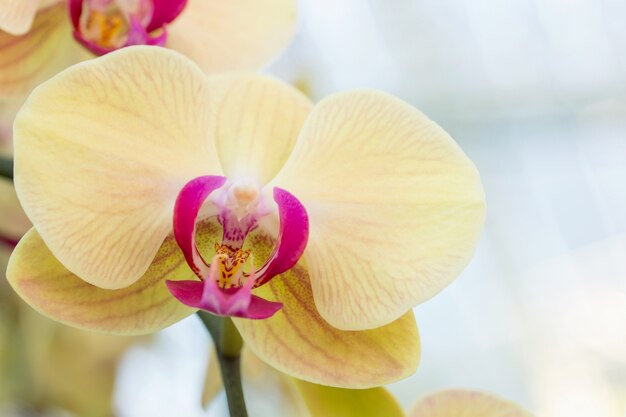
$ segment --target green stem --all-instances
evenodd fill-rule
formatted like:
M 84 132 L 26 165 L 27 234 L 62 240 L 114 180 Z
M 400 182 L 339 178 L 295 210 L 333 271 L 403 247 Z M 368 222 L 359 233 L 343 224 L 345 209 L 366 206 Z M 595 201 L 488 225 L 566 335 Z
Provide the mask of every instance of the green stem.
M 0 158 L 0 177 L 3 177 L 8 179 L 13 180 L 13 160 L 9 158 L 1 157 Z
M 219 360 L 223 383 L 226 394 L 231 417 L 248 417 L 243 393 L 240 368 L 240 354 L 243 343 L 242 339 L 230 318 L 221 318 L 199 310 L 198 315 L 211 335 L 214 341 L 218 360 Z
M 241 350 L 243 346 L 243 341 L 231 318 L 226 318 L 223 320 L 222 329 L 220 343 L 223 356 L 227 358 L 239 358 Z

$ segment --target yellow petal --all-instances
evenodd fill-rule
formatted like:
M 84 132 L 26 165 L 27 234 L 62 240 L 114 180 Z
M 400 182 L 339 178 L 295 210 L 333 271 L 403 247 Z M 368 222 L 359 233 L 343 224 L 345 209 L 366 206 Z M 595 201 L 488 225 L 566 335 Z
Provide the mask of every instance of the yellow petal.
M 165 280 L 188 280 L 195 279 L 195 274 L 191 271 L 174 239 L 171 235 L 164 241 L 153 263 L 141 279 L 129 287 L 117 290 L 105 290 L 87 283 L 71 273 L 53 256 L 35 229 L 31 229 L 20 242 L 11 256 L 7 271 L 7 279 L 18 295 L 39 312 L 53 319 L 74 327 L 109 333 L 129 335 L 150 333 L 168 326 L 195 312 L 172 297 L 165 284 Z M 221 229 L 214 224 L 204 222 L 199 228 L 198 238 L 205 250 L 221 236 Z
M 168 28 L 169 33 L 167 46 L 183 53 L 197 62 L 206 72 L 213 73 L 229 70 L 257 70 L 280 53 L 286 46 L 294 33 L 296 22 L 296 0 L 190 0 L 183 12 Z
M 348 388 L 368 388 L 385 384 L 401 379 L 413 373 L 418 365 L 420 353 L 419 337 L 413 313 L 409 312 L 397 320 L 380 328 L 363 331 L 342 331 L 331 326 L 319 315 L 315 307 L 308 276 L 304 267 L 300 263 L 287 272 L 274 278 L 267 284 L 257 289 L 254 294 L 266 299 L 283 303 L 283 308 L 270 319 L 258 320 L 235 319 L 234 322 L 248 347 L 263 360 L 277 369 L 290 375 L 313 383 Z M 250 245 L 259 252 L 259 248 L 266 246 L 261 235 L 251 236 Z
M 70 68 L 36 89 L 19 112 L 14 129 L 16 189 L 23 207 L 51 251 L 65 267 L 89 283 L 108 289 L 123 288 L 137 281 L 147 269 L 164 239 L 171 230 L 173 205 L 179 191 L 188 180 L 204 174 L 217 174 L 221 171 L 209 130 L 209 113 L 206 77 L 188 58 L 164 48 L 138 46 L 126 48 Z
M 22 209 L 17 198 L 12 182 L 4 179 L 0 179 L 0 237 L 2 237 L 17 241 L 30 229 L 31 225 L 28 219 Z
M 39 5 L 39 0 L 0 0 L 0 31 L 4 31 L 14 35 L 20 35 L 26 33 L 30 28 L 32 24 Z
M 36 86 L 67 67 L 89 57 L 82 47 L 73 39 L 71 26 L 67 16 L 66 5 L 60 4 L 49 7 L 38 14 L 31 29 L 25 34 L 18 36 L 0 31 L 0 99 L 5 100 L 9 99 L 13 100 L 23 98 Z
M 378 327 L 398 318 L 413 306 L 437 294 L 458 275 L 470 259 L 482 228 L 484 216 L 484 196 L 477 169 L 452 139 L 437 125 L 411 106 L 384 93 L 369 91 L 359 91 L 334 95 L 322 101 L 313 109 L 290 158 L 271 185 L 278 185 L 295 195 L 306 207 L 310 221 L 310 238 L 305 254 L 317 307 L 323 317 L 338 328 L 356 330 Z
M 257 75 L 223 75 L 210 77 L 212 104 L 216 110 L 213 124 L 217 148 L 225 174 L 230 177 L 249 177 L 263 185 L 273 178 L 283 165 L 291 152 L 304 122 L 312 107 L 310 100 L 289 85 L 271 78 Z
M 502 399 L 492 394 L 479 392 L 460 390 L 449 390 L 433 394 L 426 397 L 417 402 L 410 412 L 408 417 L 531 417 L 533 416 L 517 405 L 507 400 Z
M 353 417 L 404 417 L 404 412 L 394 397 L 384 388 L 373 388 L 361 390 L 355 390 L 318 385 L 295 379 L 291 379 L 304 401 L 311 417 L 326 417 L 330 416 Z

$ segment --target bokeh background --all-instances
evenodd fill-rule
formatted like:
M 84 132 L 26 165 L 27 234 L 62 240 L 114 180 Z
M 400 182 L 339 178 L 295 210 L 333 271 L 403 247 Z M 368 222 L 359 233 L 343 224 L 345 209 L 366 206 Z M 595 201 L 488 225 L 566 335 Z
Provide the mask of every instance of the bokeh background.
M 389 387 L 406 408 L 422 395 L 444 388 L 485 389 L 517 402 L 540 417 L 626 417 L 626 1 L 615 0 L 301 0 L 299 33 L 285 54 L 264 71 L 295 83 L 315 99 L 352 88 L 376 88 L 395 94 L 423 111 L 450 132 L 480 170 L 487 196 L 488 213 L 485 231 L 473 262 L 454 283 L 435 298 L 415 308 L 422 339 L 422 361 L 416 375 Z M 54 375 L 74 366 L 84 371 L 85 391 L 112 368 L 105 401 L 112 401 L 116 417 L 227 416 L 223 392 L 205 411 L 199 404 L 209 353 L 209 338 L 194 317 L 148 339 L 99 339 L 80 332 L 70 337 L 54 326 L 50 350 L 69 337 L 84 338 L 81 349 L 95 355 L 95 363 L 81 364 L 70 358 Z M 28 388 L 5 398 L 5 415 L 84 415 L 69 393 L 50 408 L 43 394 L 33 404 Z M 278 389 L 247 383 L 253 416 L 275 415 L 279 403 L 291 414 Z M 33 370 L 33 391 L 43 379 L 39 374 L 57 357 L 41 351 L 19 362 Z M 3 309 L 4 327 L 16 325 L 14 310 Z M 25 367 L 15 370 L 15 359 L 11 359 L 14 375 L 26 375 Z M 30 343 L 22 325 L 23 346 Z

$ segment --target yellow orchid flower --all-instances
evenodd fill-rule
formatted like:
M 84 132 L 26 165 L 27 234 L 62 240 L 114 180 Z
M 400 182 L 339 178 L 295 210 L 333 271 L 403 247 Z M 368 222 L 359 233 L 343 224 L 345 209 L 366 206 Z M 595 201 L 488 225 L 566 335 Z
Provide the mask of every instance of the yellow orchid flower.
M 531 417 L 533 416 L 514 403 L 496 396 L 492 394 L 484 392 L 464 390 L 446 390 L 425 397 L 417 402 L 409 412 L 408 417 Z
M 296 22 L 296 0 L 38 0 L 0 0 L 0 101 L 20 99 L 37 85 L 68 66 L 93 56 L 85 51 L 101 55 L 125 46 L 141 44 L 166 46 L 185 53 L 208 73 L 230 70 L 256 70 L 281 51 L 292 37 Z
M 22 108 L 15 121 L 15 184 L 21 203 L 35 227 L 17 244 L 6 276 L 18 294 L 41 313 L 76 327 L 123 334 L 149 333 L 169 325 L 199 309 L 231 317 L 247 345 L 259 357 L 281 371 L 307 381 L 340 387 L 368 388 L 400 379 L 414 372 L 419 359 L 419 337 L 411 308 L 437 294 L 458 275 L 472 256 L 484 219 L 484 194 L 476 168 L 457 145 L 437 124 L 404 102 L 378 91 L 356 91 L 333 95 L 315 105 L 290 85 L 259 75 L 221 75 L 207 77 L 191 59 L 164 48 L 134 46 L 73 66 L 36 89 Z

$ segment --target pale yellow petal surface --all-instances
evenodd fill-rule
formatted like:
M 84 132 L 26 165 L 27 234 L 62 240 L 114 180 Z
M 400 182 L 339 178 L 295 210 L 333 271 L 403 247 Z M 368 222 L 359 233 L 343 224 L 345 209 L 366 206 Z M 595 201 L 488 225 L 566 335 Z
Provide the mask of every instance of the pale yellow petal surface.
M 110 289 L 126 287 L 139 279 L 147 269 L 164 239 L 171 230 L 173 205 L 178 192 L 191 179 L 204 174 L 219 174 L 221 170 L 209 132 L 208 95 L 205 76 L 192 61 L 177 53 L 164 48 L 144 47 L 129 47 L 70 68 L 35 90 L 17 116 L 14 131 L 16 188 L 23 207 L 51 251 L 65 267 L 89 283 Z
M 462 390 L 447 390 L 430 395 L 420 400 L 414 405 L 409 413 L 409 417 L 531 417 L 533 416 L 514 403 L 491 394 L 482 392 Z
M 68 271 L 50 252 L 36 230 L 32 229 L 20 242 L 11 256 L 7 272 L 9 282 L 18 295 L 39 312 L 53 319 L 78 328 L 116 334 L 146 334 L 165 328 L 194 312 L 194 310 L 182 304 L 171 295 L 165 284 L 165 280 L 188 280 L 195 279 L 195 275 L 187 265 L 177 244 L 171 235 L 164 241 L 153 263 L 140 280 L 127 288 L 116 290 L 105 290 L 87 283 Z M 204 225 L 199 228 L 198 238 L 203 248 L 208 249 L 221 235 L 221 229 L 215 225 Z
M 421 113 L 407 104 L 384 93 L 369 91 L 358 91 L 329 96 L 315 107 L 306 123 L 289 160 L 272 183 L 293 193 L 306 207 L 310 221 L 310 237 L 305 254 L 317 307 L 323 317 L 337 328 L 357 330 L 378 327 L 398 318 L 413 306 L 434 296 L 452 281 L 468 263 L 478 239 L 484 220 L 484 196 L 477 169 L 447 133 Z
M 0 0 L 0 30 L 15 35 L 21 35 L 27 32 L 31 26 L 39 5 L 39 0 Z
M 248 347 L 260 358 L 277 369 L 290 375 L 313 383 L 346 388 L 369 388 L 393 382 L 408 376 L 414 372 L 419 362 L 420 352 L 419 336 L 413 312 L 409 312 L 395 321 L 380 328 L 363 331 L 345 331 L 334 328 L 323 319 L 316 310 L 307 272 L 301 263 L 287 272 L 274 278 L 267 284 L 257 289 L 254 294 L 266 299 L 283 303 L 283 308 L 271 318 L 264 320 L 235 319 L 234 322 Z M 259 248 L 265 246 L 262 235 L 252 235 L 249 244 L 259 252 Z
M 169 33 L 167 46 L 183 53 L 198 63 L 205 72 L 214 73 L 229 70 L 254 70 L 259 69 L 280 53 L 288 44 L 295 30 L 296 22 L 296 0 L 190 0 L 183 12 L 168 28 Z
M 293 379 L 295 386 L 302 397 L 309 411 L 311 417 L 327 417 L 331 416 L 352 417 L 405 417 L 404 412 L 394 397 L 383 387 L 360 390 L 355 390 L 331 387 L 308 383 L 304 381 Z
M 210 78 L 212 105 L 215 110 L 212 126 L 218 151 L 225 174 L 230 178 L 248 178 L 264 184 L 273 178 L 283 165 L 291 152 L 302 127 L 312 107 L 310 100 L 294 88 L 285 83 L 271 78 L 258 75 L 221 75 Z
M 23 211 L 19 202 L 11 181 L 4 179 L 0 179 L 0 236 L 12 240 L 19 240 L 31 227 L 30 222 Z
M 0 100 L 16 100 L 23 99 L 36 86 L 69 66 L 87 58 L 91 56 L 73 39 L 65 4 L 58 4 L 50 7 L 38 13 L 32 27 L 26 34 L 16 36 L 0 30 Z

